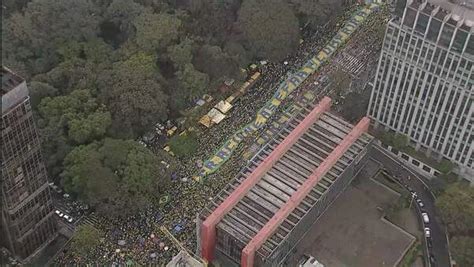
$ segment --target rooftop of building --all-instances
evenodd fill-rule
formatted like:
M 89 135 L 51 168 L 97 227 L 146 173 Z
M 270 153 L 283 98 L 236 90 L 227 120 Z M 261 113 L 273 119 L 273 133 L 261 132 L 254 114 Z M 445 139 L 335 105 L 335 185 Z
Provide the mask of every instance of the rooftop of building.
M 297 140 L 262 177 L 258 183 L 229 211 L 217 225 L 218 231 L 224 231 L 244 244 L 248 244 L 251 240 L 274 215 L 288 202 L 290 198 L 325 160 L 350 133 L 354 126 L 326 110 Z M 268 257 L 281 245 L 300 221 L 312 208 L 344 171 L 374 138 L 364 132 L 355 142 L 351 143 L 349 149 L 331 166 L 329 171 L 319 180 L 317 184 L 304 199 L 278 227 L 256 252 L 263 257 Z M 295 117 L 270 141 L 263 147 L 239 173 L 211 202 L 201 215 L 203 218 L 207 218 L 264 160 L 293 132 L 314 108 L 308 107 Z
M 25 80 L 4 66 L 2 66 L 1 76 L 2 82 L 2 88 L 1 90 L 2 96 L 9 92 L 9 91 L 13 89 L 24 81 Z
M 469 27 L 472 27 L 474 23 L 474 0 L 408 0 L 407 5 L 415 6 L 418 7 L 424 5 L 424 3 L 430 4 L 434 6 L 438 6 L 445 11 L 446 11 L 446 15 L 450 14 L 453 19 L 457 21 L 463 19 L 464 19 L 466 24 L 469 24 Z
M 177 255 L 175 255 L 172 259 L 166 266 L 167 267 L 203 267 L 204 265 L 200 262 L 184 251 L 180 251 Z

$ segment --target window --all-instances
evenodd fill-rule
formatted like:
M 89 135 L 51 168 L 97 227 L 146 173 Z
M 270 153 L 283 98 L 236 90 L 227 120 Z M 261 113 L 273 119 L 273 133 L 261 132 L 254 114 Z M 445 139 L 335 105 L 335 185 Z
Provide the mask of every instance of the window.
M 436 41 L 437 37 L 441 27 L 441 21 L 437 20 L 439 19 L 432 18 L 429 29 L 427 34 L 427 38 L 432 41 Z
M 418 19 L 416 25 L 415 30 L 419 32 L 419 33 L 424 35 L 429 19 L 429 16 L 425 14 L 421 13 L 419 13 Z

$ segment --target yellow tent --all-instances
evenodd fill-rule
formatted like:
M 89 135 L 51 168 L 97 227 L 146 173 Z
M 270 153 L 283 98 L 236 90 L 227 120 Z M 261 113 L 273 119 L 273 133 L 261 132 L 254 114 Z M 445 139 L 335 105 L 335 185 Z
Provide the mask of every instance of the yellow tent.
M 212 125 L 212 121 L 210 117 L 207 114 L 202 117 L 201 118 L 199 121 L 199 123 L 200 123 L 208 128 Z
M 210 117 L 213 123 L 218 124 L 223 120 L 226 116 L 223 114 L 218 110 L 214 108 L 212 108 L 208 113 L 207 115 Z
M 232 105 L 226 101 L 222 101 L 222 99 L 219 103 L 214 106 L 214 108 L 218 109 L 220 111 L 224 114 L 226 114 L 232 107 Z

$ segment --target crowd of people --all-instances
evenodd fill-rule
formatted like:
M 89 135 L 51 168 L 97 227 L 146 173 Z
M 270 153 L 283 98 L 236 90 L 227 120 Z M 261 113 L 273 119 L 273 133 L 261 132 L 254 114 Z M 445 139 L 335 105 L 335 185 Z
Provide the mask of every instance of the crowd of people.
M 281 62 L 271 62 L 260 67 L 262 76 L 253 87 L 234 104 L 233 110 L 228 118 L 211 128 L 203 131 L 197 131 L 197 137 L 201 145 L 197 152 L 184 158 L 180 158 L 175 174 L 178 179 L 174 180 L 167 193 L 171 200 L 166 204 L 151 205 L 147 210 L 127 218 L 100 218 L 95 226 L 103 233 L 100 244 L 88 256 L 77 256 L 66 247 L 55 260 L 60 265 L 90 264 L 99 265 L 121 265 L 150 264 L 165 265 L 180 248 L 171 240 L 169 236 L 160 230 L 158 226 L 164 226 L 192 254 L 196 249 L 196 225 L 198 214 L 205 206 L 239 171 L 246 162 L 242 155 L 246 148 L 257 139 L 248 138 L 234 153 L 227 164 L 223 165 L 216 173 L 210 175 L 201 183 L 194 182 L 192 177 L 198 173 L 201 162 L 210 156 L 236 131 L 254 119 L 258 110 L 272 95 L 280 83 L 285 80 L 288 74 L 295 71 L 305 63 L 309 58 L 319 51 L 336 32 L 346 19 L 352 14 L 353 10 L 350 10 L 339 19 L 316 30 L 303 29 L 303 40 L 298 51 Z M 314 81 L 324 70 L 306 80 L 294 93 L 295 97 L 284 102 L 280 110 L 271 119 L 276 119 L 287 106 L 301 98 L 303 93 L 314 88 Z M 256 135 L 260 134 L 266 130 L 268 126 L 260 130 Z M 360 31 L 370 31 L 367 27 L 363 27 Z

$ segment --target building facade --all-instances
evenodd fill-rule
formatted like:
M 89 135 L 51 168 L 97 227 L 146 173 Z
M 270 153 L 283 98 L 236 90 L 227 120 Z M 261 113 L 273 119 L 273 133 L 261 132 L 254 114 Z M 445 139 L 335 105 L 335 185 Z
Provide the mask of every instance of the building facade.
M 306 107 L 283 127 L 275 137 L 265 144 L 233 180 L 213 199 L 200 215 L 198 222 L 198 250 L 203 259 L 209 262 L 218 263 L 222 266 L 287 266 L 300 240 L 322 214 L 349 184 L 354 176 L 365 164 L 368 152 L 374 138 L 366 133 L 369 125 L 369 118 L 363 118 L 355 127 L 329 112 L 331 99 L 325 98 L 315 107 Z
M 22 260 L 26 260 L 46 245 L 56 236 L 56 222 L 53 216 L 53 205 L 49 189 L 46 170 L 42 159 L 39 139 L 36 129 L 30 104 L 26 83 L 23 79 L 6 68 L 2 66 L 2 119 L 1 123 L 2 137 L 1 169 L 2 173 L 1 182 L 2 213 L 1 226 L 1 245 L 9 249 L 12 254 Z
M 368 109 L 368 115 L 377 127 L 381 126 L 388 130 L 407 135 L 416 149 L 438 159 L 445 158 L 457 164 L 457 172 L 474 182 L 474 141 L 473 131 L 474 93 L 474 1 L 440 0 L 408 0 L 402 17 L 395 17 L 388 23 Z

